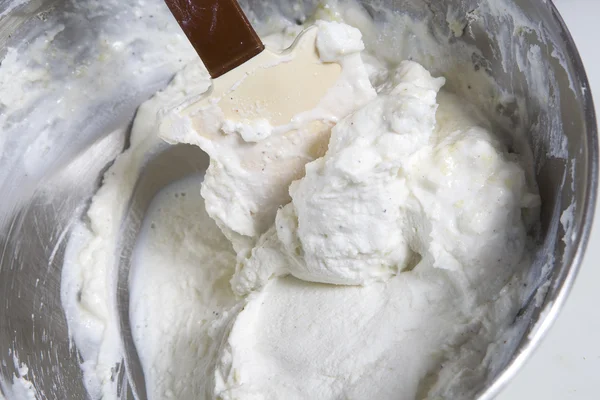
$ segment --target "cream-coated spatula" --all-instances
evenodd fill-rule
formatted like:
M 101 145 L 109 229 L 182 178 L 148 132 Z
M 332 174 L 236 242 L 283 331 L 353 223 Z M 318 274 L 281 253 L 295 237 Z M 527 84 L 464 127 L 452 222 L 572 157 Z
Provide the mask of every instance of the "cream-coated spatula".
M 225 118 L 229 121 L 266 119 L 274 126 L 286 125 L 296 114 L 313 109 L 341 75 L 341 66 L 336 63 L 321 63 L 315 47 L 316 29 L 310 29 L 300 35 L 293 46 L 286 52 L 276 53 L 266 49 L 244 14 L 236 0 L 165 0 L 169 8 L 202 60 L 213 80 L 211 92 L 199 101 L 179 110 L 180 114 L 189 115 L 211 103 L 217 103 Z
M 266 50 L 235 0 L 165 0 L 202 59 L 212 78 L 212 86 L 206 94 L 200 94 L 200 86 L 185 93 L 185 98 L 167 109 L 159 117 L 159 136 L 169 143 L 186 143 L 198 146 L 210 156 L 211 161 L 201 188 L 207 211 L 216 222 L 237 251 L 243 252 L 252 247 L 255 240 L 273 224 L 278 207 L 290 202 L 289 185 L 304 175 L 306 165 L 324 155 L 328 147 L 331 129 L 338 121 L 361 107 L 376 96 L 360 53 L 364 47 L 360 30 L 340 23 L 320 21 L 300 34 L 291 47 L 281 53 Z M 181 72 L 190 74 L 197 70 L 193 67 Z

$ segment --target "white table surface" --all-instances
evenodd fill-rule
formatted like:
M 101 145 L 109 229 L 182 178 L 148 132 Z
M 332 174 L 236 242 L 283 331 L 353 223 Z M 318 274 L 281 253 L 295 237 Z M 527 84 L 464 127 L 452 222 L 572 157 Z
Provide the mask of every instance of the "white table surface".
M 584 400 L 600 400 L 600 203 L 597 207 L 597 215 L 586 254 L 574 287 L 556 321 L 533 356 L 508 386 L 496 399 L 501 400 L 561 400 L 565 399 Z M 585 65 L 596 102 L 596 114 L 600 117 L 600 0 L 554 0 L 573 36 Z

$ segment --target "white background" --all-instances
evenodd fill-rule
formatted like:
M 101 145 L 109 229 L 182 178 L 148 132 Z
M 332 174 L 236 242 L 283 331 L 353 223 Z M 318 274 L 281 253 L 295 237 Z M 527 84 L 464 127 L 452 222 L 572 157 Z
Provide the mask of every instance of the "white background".
M 502 393 L 498 396 L 497 400 L 600 400 L 600 210 L 600 203 L 597 207 L 597 216 L 583 264 L 573 289 L 567 300 L 565 307 L 531 359 Z M 596 102 L 596 114 L 600 117 L 600 0 L 554 0 L 573 36 L 585 65 L 590 83 Z

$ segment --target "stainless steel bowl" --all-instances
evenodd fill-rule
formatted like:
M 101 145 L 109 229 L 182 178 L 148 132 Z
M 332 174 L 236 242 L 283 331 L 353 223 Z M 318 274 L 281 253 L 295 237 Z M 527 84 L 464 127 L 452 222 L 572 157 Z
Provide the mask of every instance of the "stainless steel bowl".
M 168 81 L 177 66 L 159 64 L 151 66 L 158 72 L 150 77 L 133 79 L 132 71 L 123 70 L 117 77 L 100 68 L 92 78 L 72 77 L 72 73 L 99 63 L 90 44 L 126 7 L 118 1 L 101 2 L 93 19 L 78 18 L 85 2 L 50 0 L 21 1 L 0 1 L 0 57 L 6 56 L 8 47 L 27 49 L 59 23 L 64 28 L 54 36 L 46 51 L 49 55 L 60 50 L 70 57 L 56 57 L 45 66 L 48 79 L 40 97 L 27 102 L 19 112 L 9 112 L 0 100 L 0 386 L 7 397 L 12 398 L 12 382 L 24 373 L 18 370 L 21 362 L 30 367 L 27 376 L 40 398 L 86 398 L 78 350 L 71 342 L 60 296 L 61 271 L 67 239 L 73 222 L 83 217 L 89 201 L 101 181 L 102 173 L 128 144 L 127 134 L 137 106 Z M 442 46 L 459 47 L 464 51 L 449 52 L 446 60 L 433 59 L 416 48 L 404 49 L 404 56 L 413 57 L 440 75 L 462 68 L 483 69 L 509 97 L 500 95 L 495 85 L 487 87 L 490 100 L 484 104 L 484 113 L 501 128 L 513 129 L 517 133 L 514 145 L 521 139 L 533 153 L 535 178 L 539 184 L 543 202 L 538 246 L 522 308 L 515 320 L 510 338 L 503 346 L 488 380 L 481 383 L 480 400 L 493 398 L 514 375 L 536 347 L 561 308 L 575 278 L 590 233 L 598 181 L 598 151 L 596 119 L 584 68 L 567 28 L 550 0 L 514 0 L 516 14 L 482 12 L 497 2 L 478 0 L 434 1 L 386 0 L 362 2 L 372 18 L 385 24 L 388 17 L 380 11 L 380 3 L 422 19 Z M 69 118 L 49 118 L 41 124 L 39 116 L 56 114 L 65 86 L 61 82 L 73 82 L 78 79 L 112 79 L 117 81 L 111 98 L 91 97 L 87 104 L 72 104 Z M 289 3 L 267 3 L 252 1 L 244 5 L 254 18 L 263 18 L 275 8 L 290 17 L 301 20 L 316 4 L 310 0 L 295 8 Z M 115 367 L 114 376 L 122 398 L 132 398 L 123 362 Z M 468 93 L 468 80 L 452 88 L 474 102 L 481 94 Z M 534 77 L 545 83 L 548 91 L 534 92 L 527 80 Z M 527 54 L 535 46 L 538 64 L 532 63 Z M 162 7 L 161 0 L 151 0 L 147 6 Z M 175 22 L 161 29 L 176 31 Z M 27 161 L 32 157 L 40 158 L 35 165 Z M 388 38 L 392 51 L 395 44 L 393 38 Z M 137 47 L 153 46 L 142 41 Z M 46 151 L 49 142 L 55 151 Z

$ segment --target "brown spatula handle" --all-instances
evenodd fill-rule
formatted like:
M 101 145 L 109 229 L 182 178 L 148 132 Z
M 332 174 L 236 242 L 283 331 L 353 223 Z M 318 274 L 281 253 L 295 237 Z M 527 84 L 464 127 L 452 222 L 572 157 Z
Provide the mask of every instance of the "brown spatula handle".
M 244 63 L 264 50 L 264 46 L 240 7 L 236 0 L 165 0 L 172 13 L 204 63 L 212 78 L 218 77 Z

